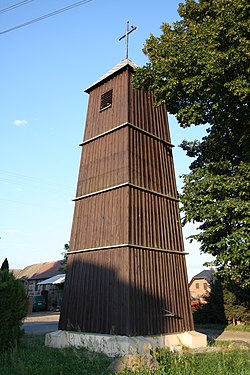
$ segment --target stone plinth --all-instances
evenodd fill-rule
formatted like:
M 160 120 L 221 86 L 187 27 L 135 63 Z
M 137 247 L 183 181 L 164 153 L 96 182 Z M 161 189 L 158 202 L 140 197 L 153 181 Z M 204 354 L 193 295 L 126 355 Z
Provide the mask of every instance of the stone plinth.
M 152 336 L 139 336 L 133 337 L 113 335 L 97 334 L 86 333 L 66 331 L 59 330 L 51 333 L 46 334 L 45 341 L 45 346 L 57 348 L 64 348 L 72 346 L 78 348 L 83 347 L 91 351 L 97 352 L 101 352 L 109 356 L 109 357 L 122 356 L 135 353 L 142 353 L 152 348 L 161 348 L 168 347 L 173 351 L 177 350 L 181 346 L 185 346 L 191 348 L 206 347 L 207 343 L 207 339 L 206 335 L 194 331 L 190 331 L 181 333 Z

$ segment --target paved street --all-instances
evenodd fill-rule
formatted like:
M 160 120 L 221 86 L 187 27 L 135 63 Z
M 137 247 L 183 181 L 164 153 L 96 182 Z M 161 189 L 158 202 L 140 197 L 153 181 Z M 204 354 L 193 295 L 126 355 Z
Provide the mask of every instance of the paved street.
M 22 327 L 27 333 L 42 334 L 55 331 L 58 329 L 58 324 L 60 313 L 56 312 L 35 312 L 27 316 Z M 238 331 L 225 331 L 221 330 L 209 329 L 197 328 L 196 330 L 207 335 L 212 338 L 219 340 L 223 340 L 244 341 L 250 343 L 250 332 Z
M 33 313 L 28 315 L 25 320 L 23 325 L 22 326 L 26 333 L 43 334 L 50 332 L 56 331 L 58 328 L 58 323 L 60 314 L 56 312 L 35 312 Z
M 22 327 L 25 331 L 26 333 L 33 334 L 43 334 L 55 331 L 58 329 L 58 322 L 34 322 L 30 323 L 24 323 Z
M 210 337 L 214 339 L 221 340 L 244 341 L 250 343 L 250 332 L 244 331 L 224 331 L 220 330 L 210 329 L 197 328 L 196 330 L 199 332 L 203 333 Z

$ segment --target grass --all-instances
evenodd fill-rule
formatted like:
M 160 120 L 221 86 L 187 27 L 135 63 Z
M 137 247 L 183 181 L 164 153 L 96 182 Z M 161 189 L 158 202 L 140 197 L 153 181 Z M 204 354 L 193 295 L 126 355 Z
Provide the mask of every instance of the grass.
M 203 324 L 195 324 L 195 327 L 199 328 L 198 327 L 206 329 L 225 330 L 237 331 L 241 331 L 250 332 L 250 325 L 228 325 L 226 326 L 222 324 L 205 323 Z
M 20 347 L 11 352 L 0 354 L 0 375 L 103 375 L 110 375 L 108 367 L 112 360 L 102 354 L 92 353 L 85 350 L 78 350 L 73 348 L 63 349 L 56 349 L 44 347 L 44 335 L 28 335 L 26 334 L 22 340 Z M 223 346 L 219 352 L 195 353 L 184 352 L 183 354 L 171 354 L 166 350 L 160 350 L 154 354 L 159 364 L 159 369 L 153 374 L 158 375 L 201 375 L 205 374 L 228 375 L 250 375 L 250 366 L 249 351 L 237 348 L 233 350 L 228 346 Z M 135 374 L 142 375 L 150 375 L 150 371 L 142 370 Z M 128 375 L 133 373 L 126 370 L 121 374 Z
M 14 350 L 12 353 L 6 353 L 0 354 L 0 375 L 79 375 L 77 374 L 85 375 L 96 374 L 105 375 L 110 373 L 106 370 L 110 363 L 110 359 L 101 354 L 93 354 L 84 350 L 77 350 L 73 348 L 63 349 L 59 350 L 59 349 L 48 348 L 44 346 L 44 335 L 30 335 L 26 334 L 22 340 L 19 348 Z
M 203 353 L 189 354 L 177 355 L 179 354 L 171 355 L 167 354 L 159 359 L 160 367 L 155 373 L 155 375 L 202 375 L 206 374 L 227 375 L 250 375 L 250 365 L 248 357 L 249 353 L 246 352 L 226 351 L 214 353 Z M 138 372 L 138 375 L 150 375 L 146 371 Z M 130 372 L 126 372 L 126 374 L 133 374 Z
M 225 330 L 242 331 L 245 331 L 250 332 L 250 325 L 229 325 L 225 327 Z

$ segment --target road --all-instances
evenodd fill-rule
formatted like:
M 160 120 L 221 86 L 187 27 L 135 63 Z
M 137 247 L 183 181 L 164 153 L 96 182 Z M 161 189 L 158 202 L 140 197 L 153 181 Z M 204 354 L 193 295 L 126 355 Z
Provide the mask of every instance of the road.
M 197 331 L 205 334 L 211 338 L 218 340 L 223 340 L 240 341 L 244 341 L 250 344 L 250 332 L 247 331 L 221 330 L 210 329 L 196 328 Z
M 22 326 L 26 333 L 43 334 L 58 330 L 58 323 L 60 314 L 56 312 L 37 312 L 29 315 L 25 320 Z M 212 338 L 218 340 L 223 340 L 242 341 L 246 342 L 250 344 L 250 332 L 242 331 L 227 331 L 211 329 L 196 328 L 197 331 L 203 333 Z
M 34 322 L 30 323 L 24 323 L 22 326 L 22 327 L 26 333 L 33 334 L 43 334 L 51 332 L 58 330 L 58 322 Z
M 27 316 L 22 326 L 22 327 L 26 333 L 40 334 L 44 334 L 50 332 L 52 332 L 58 330 L 58 323 L 60 314 L 56 312 L 35 312 Z

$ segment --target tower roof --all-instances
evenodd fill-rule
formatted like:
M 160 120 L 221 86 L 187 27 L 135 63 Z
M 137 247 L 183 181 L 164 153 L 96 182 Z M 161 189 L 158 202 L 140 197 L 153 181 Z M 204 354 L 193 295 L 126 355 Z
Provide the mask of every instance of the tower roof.
M 132 68 L 133 70 L 138 67 L 137 66 L 137 65 L 129 59 L 124 59 L 117 64 L 110 70 L 105 74 L 98 80 L 90 86 L 85 89 L 84 91 L 88 93 L 93 89 L 104 81 L 108 79 L 119 72 L 121 70 L 128 66 Z

